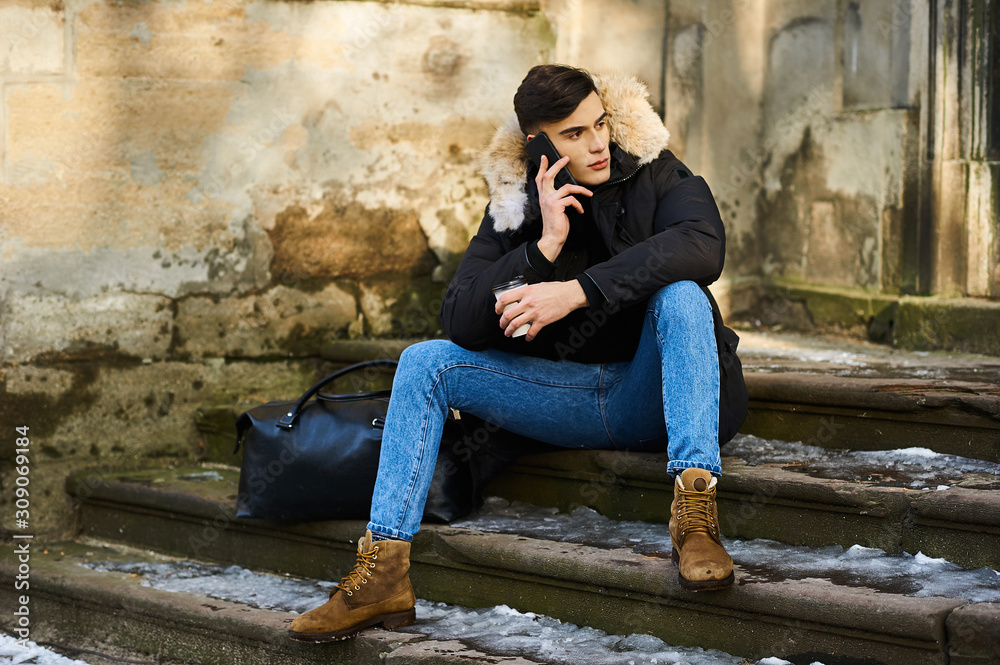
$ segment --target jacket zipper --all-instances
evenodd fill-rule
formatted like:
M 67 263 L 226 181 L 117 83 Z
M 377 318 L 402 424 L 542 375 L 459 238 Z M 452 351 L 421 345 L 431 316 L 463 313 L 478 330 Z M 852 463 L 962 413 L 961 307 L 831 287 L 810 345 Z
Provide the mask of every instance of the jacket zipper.
M 626 176 L 618 180 L 604 183 L 594 189 L 601 189 L 608 186 L 620 184 L 630 179 L 640 170 L 641 170 L 642 166 L 638 166 L 636 169 Z
M 619 180 L 603 183 L 594 188 L 595 192 L 606 187 L 623 183 L 632 178 L 643 167 L 640 165 L 629 174 Z M 597 224 L 597 206 L 592 206 L 591 212 L 594 223 Z

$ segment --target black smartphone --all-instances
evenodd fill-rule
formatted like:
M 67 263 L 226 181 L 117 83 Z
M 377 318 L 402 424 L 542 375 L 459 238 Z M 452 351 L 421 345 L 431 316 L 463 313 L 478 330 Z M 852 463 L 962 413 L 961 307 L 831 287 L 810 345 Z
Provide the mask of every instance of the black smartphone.
M 558 161 L 561 157 L 549 138 L 544 132 L 538 132 L 527 144 L 527 149 L 530 156 L 536 165 L 540 166 L 541 162 L 541 156 L 546 155 L 548 162 L 548 168 L 551 168 L 554 163 Z M 566 184 L 578 185 L 566 165 L 556 175 L 554 182 L 554 188 L 558 189 Z

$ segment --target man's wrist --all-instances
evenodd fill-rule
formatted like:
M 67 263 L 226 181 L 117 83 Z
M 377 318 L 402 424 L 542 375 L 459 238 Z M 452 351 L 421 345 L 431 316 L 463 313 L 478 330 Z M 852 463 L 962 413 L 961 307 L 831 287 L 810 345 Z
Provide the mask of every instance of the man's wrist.
M 563 283 L 570 287 L 567 289 L 570 295 L 569 302 L 573 307 L 573 310 L 588 307 L 589 303 L 587 295 L 581 284 L 578 280 L 574 279 Z
M 554 239 L 545 237 L 544 236 L 537 241 L 537 247 L 542 254 L 549 262 L 554 263 L 560 254 L 564 241 L 561 242 Z

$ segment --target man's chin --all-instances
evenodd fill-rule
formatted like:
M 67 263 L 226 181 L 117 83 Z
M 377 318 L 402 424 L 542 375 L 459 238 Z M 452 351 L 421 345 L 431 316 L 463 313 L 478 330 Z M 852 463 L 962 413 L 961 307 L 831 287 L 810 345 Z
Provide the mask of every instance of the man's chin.
M 600 171 L 587 173 L 585 176 L 576 178 L 578 183 L 583 186 L 597 186 L 606 183 L 610 178 L 610 166 Z

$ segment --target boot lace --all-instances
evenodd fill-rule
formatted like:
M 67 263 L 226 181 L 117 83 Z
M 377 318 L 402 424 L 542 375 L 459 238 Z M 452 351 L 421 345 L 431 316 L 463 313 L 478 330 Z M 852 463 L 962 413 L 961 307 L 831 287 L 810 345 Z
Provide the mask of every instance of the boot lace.
M 372 571 L 376 566 L 375 561 L 378 557 L 377 554 L 379 550 L 379 546 L 375 546 L 367 552 L 359 552 L 357 561 L 353 569 L 344 577 L 340 581 L 337 586 L 345 591 L 348 596 L 353 596 L 354 591 L 360 590 L 362 584 L 367 584 L 368 578 L 372 577 Z
M 716 521 L 714 509 L 715 503 L 715 487 L 710 490 L 702 492 L 677 488 L 679 494 L 677 508 L 678 530 L 682 537 L 698 532 L 707 533 L 715 539 L 719 539 L 719 528 Z

